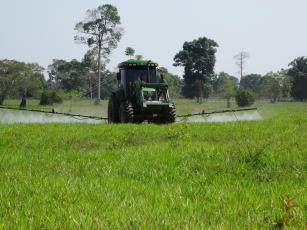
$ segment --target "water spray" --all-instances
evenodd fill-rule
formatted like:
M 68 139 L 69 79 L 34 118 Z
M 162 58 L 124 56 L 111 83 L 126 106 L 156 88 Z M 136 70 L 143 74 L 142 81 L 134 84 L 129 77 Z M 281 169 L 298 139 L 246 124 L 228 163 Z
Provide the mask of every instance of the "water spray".
M 20 112 L 25 112 L 18 114 L 9 114 L 5 111 L 4 116 L 0 117 L 0 123 L 36 123 L 59 122 L 69 123 L 74 122 L 97 123 L 107 123 L 107 117 L 102 117 L 86 115 L 76 114 L 57 112 L 54 109 L 50 110 L 28 109 L 3 106 L 0 106 L 0 109 L 7 110 L 14 110 Z M 193 113 L 181 115 L 177 115 L 176 122 L 226 122 L 244 120 L 259 120 L 263 118 L 257 113 L 257 108 L 244 108 L 242 109 L 237 109 L 219 110 L 207 112 L 203 110 L 202 112 L 198 113 Z M 43 115 L 34 115 L 29 112 L 39 113 Z M 249 113 L 250 111 L 254 111 L 254 113 Z

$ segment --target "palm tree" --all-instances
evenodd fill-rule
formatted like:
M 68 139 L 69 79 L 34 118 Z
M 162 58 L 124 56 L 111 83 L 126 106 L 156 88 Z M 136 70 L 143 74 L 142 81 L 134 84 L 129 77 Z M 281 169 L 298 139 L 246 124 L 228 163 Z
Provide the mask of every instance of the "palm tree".
M 293 67 L 290 70 L 289 68 L 289 72 L 288 72 L 290 76 L 303 75 L 307 73 L 307 58 L 303 56 L 304 57 L 299 57 L 297 58 L 288 65 Z
M 135 50 L 131 47 L 127 47 L 125 51 L 125 54 L 130 57 L 130 60 L 133 55 L 134 57 Z

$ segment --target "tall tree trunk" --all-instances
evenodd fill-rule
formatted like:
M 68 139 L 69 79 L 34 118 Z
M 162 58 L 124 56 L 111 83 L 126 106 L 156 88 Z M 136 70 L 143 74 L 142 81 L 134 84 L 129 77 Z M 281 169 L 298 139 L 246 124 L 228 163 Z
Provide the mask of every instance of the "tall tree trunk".
M 230 98 L 227 98 L 227 108 L 231 108 Z
M 101 96 L 101 44 L 99 44 L 98 49 L 98 82 L 97 97 L 95 104 L 98 104 L 96 105 L 100 104 Z
M 25 108 L 27 104 L 26 99 L 27 91 L 26 89 L 22 97 L 22 99 L 20 104 L 20 108 Z
M 240 76 L 241 78 L 240 79 L 244 78 L 243 77 L 243 52 L 241 52 L 240 63 Z
M 20 108 L 26 108 L 27 106 L 27 98 L 25 94 L 24 94 L 21 99 L 21 101 L 19 105 Z
M 25 108 L 27 104 L 26 99 L 26 98 L 27 97 L 23 96 L 20 104 L 20 108 Z
M 203 80 L 199 80 L 199 96 L 200 100 L 199 98 L 199 103 L 202 104 L 203 102 Z
M 89 76 L 89 82 L 90 96 L 91 101 L 93 99 L 92 86 L 92 82 L 91 77 L 92 79 L 91 73 Z

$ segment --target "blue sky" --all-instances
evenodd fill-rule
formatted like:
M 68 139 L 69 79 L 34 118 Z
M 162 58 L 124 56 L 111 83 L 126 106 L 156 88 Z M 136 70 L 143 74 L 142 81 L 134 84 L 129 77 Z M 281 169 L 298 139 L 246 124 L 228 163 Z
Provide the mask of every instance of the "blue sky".
M 136 49 L 136 53 L 158 62 L 170 71 L 179 75 L 183 73 L 182 68 L 173 67 L 173 57 L 182 47 L 183 43 L 204 36 L 213 39 L 218 42 L 219 46 L 217 54 L 216 72 L 224 71 L 236 76 L 238 70 L 233 56 L 243 49 L 250 53 L 245 72 L 265 74 L 270 71 L 277 71 L 283 68 L 287 68 L 288 63 L 298 56 L 307 56 L 307 32 L 306 28 L 307 16 L 307 0 L 301 0 L 188 0 L 163 0 L 148 1 L 140 0 L 108 0 L 104 1 L 92 0 L 85 1 L 77 0 L 0 0 L 0 59 L 14 59 L 27 62 L 36 62 L 45 67 L 52 63 L 52 59 L 81 59 L 88 48 L 84 45 L 76 44 L 73 39 L 75 34 L 74 27 L 76 23 L 84 19 L 86 10 L 107 3 L 113 4 L 118 8 L 124 30 L 124 35 L 117 49 L 113 51 L 108 69 L 112 71 L 116 68 L 116 64 L 128 58 L 124 55 L 125 48 L 130 46 Z

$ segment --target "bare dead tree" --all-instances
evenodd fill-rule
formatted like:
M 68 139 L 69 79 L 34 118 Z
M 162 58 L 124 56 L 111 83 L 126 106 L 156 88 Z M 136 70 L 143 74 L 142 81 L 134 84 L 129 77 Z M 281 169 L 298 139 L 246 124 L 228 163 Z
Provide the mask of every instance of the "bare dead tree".
M 249 57 L 249 53 L 243 50 L 242 51 L 238 53 L 238 54 L 234 56 L 235 61 L 236 59 L 236 64 L 239 68 L 239 72 L 238 72 L 240 75 L 241 79 L 243 78 L 245 65 L 246 65 L 246 61 Z

